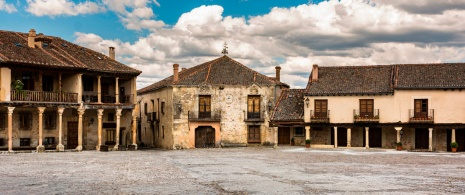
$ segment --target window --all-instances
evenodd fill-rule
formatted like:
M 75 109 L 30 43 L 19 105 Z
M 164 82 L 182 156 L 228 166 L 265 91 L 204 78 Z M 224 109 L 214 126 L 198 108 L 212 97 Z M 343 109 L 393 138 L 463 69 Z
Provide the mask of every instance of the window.
M 0 130 L 4 130 L 6 126 L 6 114 L 4 113 L 0 113 Z
M 107 121 L 112 122 L 110 121 L 114 121 L 114 117 L 115 113 L 108 113 L 107 120 Z
M 93 91 L 93 78 L 91 77 L 82 77 L 83 81 L 83 87 L 84 91 Z
M 305 136 L 303 129 L 303 127 L 294 127 L 294 136 L 296 137 L 300 137 Z
M 43 140 L 43 145 L 51 145 L 55 144 L 55 138 L 53 137 L 45 137 L 44 142 Z
M 106 132 L 106 138 L 105 145 L 114 145 L 116 144 L 115 139 L 115 129 L 107 129 Z
M 30 138 L 20 138 L 20 146 L 30 146 Z
M 425 118 L 428 117 L 428 99 L 415 99 L 414 102 L 414 116 L 417 117 L 421 117 Z
M 207 95 L 201 95 L 203 96 L 199 96 L 199 118 L 211 118 L 211 96 Z
M 46 112 L 44 115 L 44 129 L 55 129 L 56 127 L 56 114 L 51 112 Z
M 24 85 L 23 88 L 23 90 L 34 90 L 34 81 L 32 77 L 32 73 L 26 71 L 22 73 L 22 81 Z
M 147 103 L 144 103 L 144 114 L 147 115 L 148 111 L 147 110 L 148 108 Z
M 5 144 L 5 143 L 3 138 L 0 138 L 0 146 L 4 146 Z
M 165 130 L 163 125 L 162 127 L 162 137 L 164 140 L 165 135 L 164 137 L 165 134 Z
M 165 102 L 162 102 L 161 105 L 161 113 L 164 114 L 165 114 L 164 109 L 165 111 Z
M 327 100 L 315 100 L 315 114 L 314 112 L 315 117 L 327 117 L 327 109 L 328 107 L 327 108 L 328 103 L 327 105 Z
M 253 95 L 249 95 L 251 96 L 248 96 L 248 114 L 247 112 L 248 119 L 256 118 L 260 118 L 260 96 Z
M 53 91 L 53 76 L 43 75 L 42 80 L 42 91 L 46 91 L 49 92 Z
M 32 126 L 32 115 L 29 113 L 20 113 L 19 116 L 19 129 L 22 130 L 31 130 Z
M 373 113 L 374 101 L 373 99 L 360 99 L 360 116 L 371 117 L 373 117 Z

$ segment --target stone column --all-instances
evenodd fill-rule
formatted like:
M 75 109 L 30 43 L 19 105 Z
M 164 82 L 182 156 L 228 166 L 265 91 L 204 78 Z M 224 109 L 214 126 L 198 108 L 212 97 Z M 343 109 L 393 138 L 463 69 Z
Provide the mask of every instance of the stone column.
M 351 128 L 348 128 L 347 131 L 347 147 L 351 147 Z
M 101 76 L 97 76 L 98 80 L 98 81 L 97 85 L 98 84 L 97 89 L 98 93 L 97 91 L 98 95 L 98 103 L 102 103 L 101 90 Z
M 58 108 L 57 112 L 58 110 L 59 119 L 58 123 L 59 137 L 59 143 L 56 148 L 58 152 L 59 151 L 64 151 L 64 145 L 62 143 L 62 115 L 65 108 L 63 107 L 58 107 Z
M 433 128 L 429 128 L 428 131 L 429 129 L 429 147 L 428 151 L 433 151 L 433 146 L 432 148 L 433 142 L 432 134 Z
M 76 111 L 78 111 L 78 145 L 75 150 L 82 151 L 83 147 L 82 148 L 83 136 L 83 117 L 85 110 L 84 108 L 80 108 Z
M 98 150 L 100 150 L 100 146 L 102 145 L 102 118 L 104 109 L 99 109 L 97 110 L 98 114 L 97 112 L 98 118 L 98 144 L 96 148 Z
M 45 151 L 45 147 L 42 145 L 43 141 L 43 119 L 42 121 L 44 110 L 47 108 L 43 107 L 38 107 L 38 120 L 39 139 L 37 148 L 36 148 L 38 152 L 43 152 Z
M 7 107 L 8 109 L 8 150 L 9 152 L 13 152 L 12 148 L 13 144 L 12 127 L 12 121 L 13 121 L 12 117 L 13 111 L 15 108 L 16 107 Z
M 82 97 L 83 93 L 82 76 L 84 74 L 77 74 L 78 76 L 78 84 L 77 82 L 78 86 L 78 101 L 80 104 L 83 100 Z
M 116 102 L 115 102 L 116 104 L 120 103 L 119 96 L 119 88 L 118 90 L 119 86 L 119 82 L 118 84 L 119 77 L 116 77 L 115 80 L 115 96 L 116 96 L 115 98 Z
M 309 126 L 305 126 L 306 134 L 306 139 L 311 139 L 310 130 L 311 127 Z
M 452 129 L 451 134 L 451 142 L 456 142 L 456 138 L 455 129 Z
M 400 138 L 401 138 L 400 132 L 402 129 L 402 127 L 394 127 L 397 132 L 397 142 L 400 142 Z
M 274 140 L 275 144 L 274 142 L 274 148 L 277 148 L 278 144 L 278 127 L 277 127 L 272 128 L 274 129 Z
M 116 117 L 116 139 L 115 141 L 116 143 L 114 147 L 114 150 L 118 150 L 120 135 L 120 120 L 122 109 L 118 108 L 117 110 L 116 108 L 116 115 L 115 113 Z
M 133 138 L 132 136 L 132 141 L 133 141 L 132 145 L 134 145 L 136 150 L 137 150 L 137 144 L 136 140 L 137 142 L 136 138 L 137 132 L 136 134 L 137 122 L 137 116 L 134 112 L 133 114 L 133 119 L 132 134 Z
M 337 148 L 338 148 L 338 144 L 337 141 L 338 143 L 337 136 L 337 127 L 334 127 L 334 147 Z
M 366 149 L 369 149 L 369 127 L 365 127 L 366 136 L 365 134 L 366 138 L 366 144 L 365 142 L 366 146 Z

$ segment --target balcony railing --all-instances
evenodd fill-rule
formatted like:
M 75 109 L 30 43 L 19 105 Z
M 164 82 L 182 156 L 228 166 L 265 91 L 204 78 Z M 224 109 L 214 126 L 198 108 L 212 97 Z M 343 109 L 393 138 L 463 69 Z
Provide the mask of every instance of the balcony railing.
M 22 91 L 12 90 L 11 93 L 11 101 L 24 101 L 45 102 L 77 102 L 78 93 L 57 92 L 35 91 L 24 90 Z
M 330 110 L 327 110 L 327 112 L 314 112 L 314 110 L 311 110 L 310 112 L 311 116 L 310 118 L 310 122 L 315 123 L 329 123 L 330 119 Z
M 244 121 L 249 122 L 262 122 L 264 121 L 264 117 L 263 119 L 261 112 L 247 112 L 246 115 L 246 117 Z
M 360 110 L 354 109 L 353 115 L 354 117 L 354 122 L 379 122 L 379 109 L 374 109 L 373 112 L 362 112 L 361 114 Z
M 188 120 L 191 121 L 209 121 L 213 122 L 217 121 L 221 121 L 221 111 L 211 112 L 205 113 L 207 112 L 189 111 L 188 114 Z
M 425 112 L 415 112 L 415 110 L 413 109 L 409 109 L 409 122 L 416 123 L 433 123 L 434 121 L 434 109 L 430 109 Z
M 98 102 L 98 96 L 96 92 L 85 92 L 83 96 L 82 94 L 82 101 L 83 101 L 87 103 L 94 103 Z M 110 95 L 102 95 L 102 103 L 116 103 L 116 96 Z M 120 96 L 119 102 L 122 103 L 132 103 L 133 98 L 133 95 L 120 95 L 119 98 Z

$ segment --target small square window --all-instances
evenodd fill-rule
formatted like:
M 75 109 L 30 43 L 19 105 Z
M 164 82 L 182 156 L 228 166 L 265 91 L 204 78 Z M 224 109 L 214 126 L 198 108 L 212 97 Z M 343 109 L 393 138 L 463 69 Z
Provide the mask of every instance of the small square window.
M 108 113 L 107 121 L 114 121 L 114 117 L 115 113 Z
M 56 113 L 50 112 L 48 112 L 44 114 L 44 129 L 50 130 L 55 129 L 56 129 L 56 117 L 57 119 Z
M 32 117 L 31 113 L 20 113 L 19 116 L 19 129 L 22 130 L 31 130 L 32 128 Z
M 20 138 L 20 146 L 30 146 L 30 138 Z
M 5 145 L 4 140 L 3 138 L 0 138 L 0 147 Z
M 305 135 L 302 127 L 294 127 L 294 136 L 299 137 L 300 135 L 300 137 Z
M 44 141 L 43 142 L 44 145 L 51 145 L 55 144 L 55 138 L 53 137 L 45 137 Z

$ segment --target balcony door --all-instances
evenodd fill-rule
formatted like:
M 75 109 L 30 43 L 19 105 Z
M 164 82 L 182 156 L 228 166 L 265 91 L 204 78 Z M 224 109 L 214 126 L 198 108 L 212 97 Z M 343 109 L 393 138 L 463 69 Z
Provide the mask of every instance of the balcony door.
M 315 117 L 321 118 L 323 117 L 327 117 L 327 100 L 315 100 Z
M 248 119 L 259 119 L 260 117 L 260 96 L 255 95 L 251 95 L 249 96 L 248 97 L 248 111 L 247 113 Z
M 211 118 L 211 96 L 209 95 L 203 95 L 199 96 L 199 118 Z
M 417 118 L 427 118 L 428 116 L 428 99 L 415 99 L 414 102 L 414 117 Z
M 373 117 L 373 113 L 374 101 L 373 99 L 360 99 L 360 116 L 363 117 Z
M 53 90 L 53 76 L 45 75 L 43 75 L 42 78 L 42 91 L 52 92 Z

